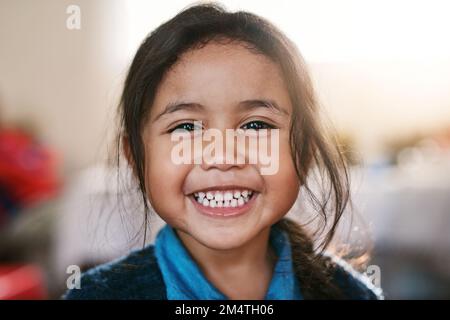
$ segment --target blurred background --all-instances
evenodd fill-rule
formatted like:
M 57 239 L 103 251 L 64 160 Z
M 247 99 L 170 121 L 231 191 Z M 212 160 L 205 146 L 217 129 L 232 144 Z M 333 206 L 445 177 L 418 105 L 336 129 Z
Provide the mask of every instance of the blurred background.
M 82 270 L 117 257 L 142 246 L 142 213 L 132 194 L 120 192 L 121 181 L 127 183 L 127 175 L 117 177 L 117 170 L 106 161 L 114 150 L 115 112 L 126 71 L 137 48 L 147 33 L 191 3 L 191 1 L 85 0 L 0 0 L 0 299 L 39 299 L 58 298 L 67 289 L 68 265 L 79 265 Z M 355 207 L 365 221 L 373 241 L 374 250 L 370 264 L 380 267 L 380 283 L 387 299 L 449 299 L 450 292 L 450 44 L 448 40 L 450 5 L 447 1 L 221 1 L 230 10 L 244 9 L 266 17 L 278 26 L 296 43 L 308 64 L 323 109 L 338 131 L 341 142 L 346 148 L 351 169 Z M 150 242 L 161 224 L 156 216 L 150 219 Z

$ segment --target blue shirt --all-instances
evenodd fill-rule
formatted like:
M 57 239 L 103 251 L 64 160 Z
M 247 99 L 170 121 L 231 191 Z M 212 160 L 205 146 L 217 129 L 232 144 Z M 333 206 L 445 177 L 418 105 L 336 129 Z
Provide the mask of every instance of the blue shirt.
M 168 300 L 195 300 L 199 299 L 212 300 L 223 300 L 228 298 L 209 282 L 206 278 L 196 262 L 192 258 L 179 238 L 172 227 L 166 225 L 158 233 L 155 244 L 155 255 L 166 286 L 166 292 Z M 273 226 L 270 231 L 269 241 L 278 258 L 274 270 L 268 290 L 265 296 L 265 300 L 302 300 L 299 284 L 294 272 L 291 253 L 291 249 L 288 237 L 284 232 Z

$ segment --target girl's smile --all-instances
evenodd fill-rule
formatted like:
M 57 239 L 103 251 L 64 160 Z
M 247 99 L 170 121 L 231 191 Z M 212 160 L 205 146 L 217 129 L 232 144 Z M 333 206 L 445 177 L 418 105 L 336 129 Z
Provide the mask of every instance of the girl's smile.
M 211 217 L 220 219 L 233 218 L 246 214 L 251 214 L 251 212 L 257 205 L 257 199 L 260 194 L 265 192 L 264 181 L 257 171 L 246 167 L 242 164 L 241 169 L 237 170 L 231 165 L 221 164 L 223 165 L 211 165 L 209 171 L 207 165 L 202 165 L 199 169 L 206 169 L 208 170 L 192 170 L 186 178 L 184 185 L 184 193 L 189 199 L 193 206 L 189 206 L 188 210 L 194 209 L 194 212 Z M 213 170 L 219 168 L 223 170 Z
M 211 216 L 219 218 L 224 218 L 235 217 L 247 213 L 252 207 L 258 195 L 256 191 L 242 187 L 232 186 L 224 186 L 223 189 L 213 188 L 197 192 L 189 196 L 192 201 L 199 212 Z

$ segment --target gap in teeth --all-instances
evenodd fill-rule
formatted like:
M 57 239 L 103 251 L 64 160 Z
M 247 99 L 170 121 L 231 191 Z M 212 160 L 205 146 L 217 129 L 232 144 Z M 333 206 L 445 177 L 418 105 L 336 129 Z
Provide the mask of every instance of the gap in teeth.
M 249 201 L 254 191 L 248 190 L 231 190 L 229 191 L 216 191 L 198 192 L 194 193 L 194 197 L 197 202 L 205 207 L 209 207 L 213 208 L 218 207 L 238 207 L 242 206 Z

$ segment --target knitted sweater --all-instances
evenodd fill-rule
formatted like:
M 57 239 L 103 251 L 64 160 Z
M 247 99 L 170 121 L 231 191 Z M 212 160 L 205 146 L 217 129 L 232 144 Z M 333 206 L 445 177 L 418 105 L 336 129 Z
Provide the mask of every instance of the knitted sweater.
M 63 299 L 142 299 L 167 300 L 166 289 L 154 252 L 154 246 L 150 245 L 140 250 L 136 250 L 124 257 L 108 263 L 101 265 L 89 270 L 81 276 L 81 289 L 71 289 L 64 294 Z M 381 290 L 375 287 L 368 281 L 350 267 L 344 263 L 338 263 L 334 276 L 336 281 L 345 294 L 348 299 L 359 299 L 363 300 L 372 299 L 382 299 Z

